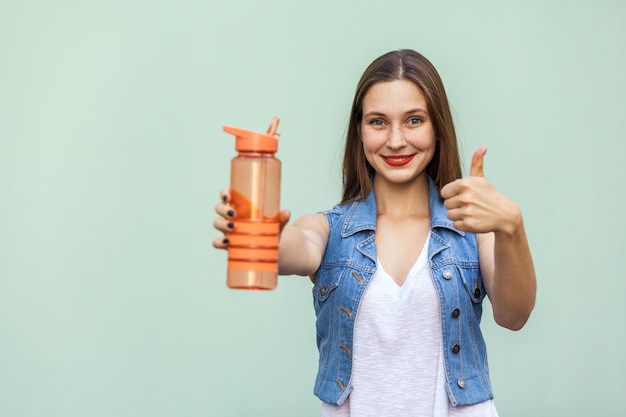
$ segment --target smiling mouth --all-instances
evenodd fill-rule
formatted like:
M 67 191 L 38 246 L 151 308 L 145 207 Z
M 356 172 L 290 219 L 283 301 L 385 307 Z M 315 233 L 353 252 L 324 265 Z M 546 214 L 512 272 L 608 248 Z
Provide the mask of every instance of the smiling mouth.
M 385 162 L 389 165 L 396 167 L 403 166 L 407 164 L 414 158 L 415 154 L 411 154 L 413 155 L 394 155 L 384 156 L 382 157 Z

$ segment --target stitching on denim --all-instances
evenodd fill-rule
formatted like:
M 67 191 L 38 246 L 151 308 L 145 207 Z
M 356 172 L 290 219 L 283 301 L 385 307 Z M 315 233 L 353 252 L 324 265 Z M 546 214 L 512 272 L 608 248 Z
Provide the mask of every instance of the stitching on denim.
M 325 270 L 337 268 L 345 268 L 345 267 L 358 270 L 363 273 L 374 273 L 376 270 L 376 266 L 365 266 L 359 262 L 357 262 L 351 259 L 343 260 L 328 262 L 324 262 L 320 265 L 319 270 Z
M 342 344 L 340 344 L 339 347 L 343 349 L 350 355 L 351 355 L 351 349 L 346 346 Z
M 344 307 L 340 307 L 340 309 L 346 313 L 351 319 L 353 315 L 353 313 L 351 311 Z
M 364 283 L 364 279 L 360 276 L 354 271 L 352 271 L 352 276 L 360 282 L 361 284 Z

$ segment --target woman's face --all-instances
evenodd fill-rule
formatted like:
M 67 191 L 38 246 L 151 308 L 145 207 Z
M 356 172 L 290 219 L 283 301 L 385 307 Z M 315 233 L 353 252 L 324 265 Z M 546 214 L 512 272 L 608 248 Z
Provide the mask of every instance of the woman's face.
M 410 81 L 402 79 L 377 83 L 370 87 L 363 99 L 363 115 L 360 127 L 361 137 L 366 158 L 376 173 L 376 181 L 384 181 L 395 184 L 406 184 L 425 178 L 425 171 L 434 154 L 436 145 L 435 131 L 428 112 L 426 100 L 420 88 Z

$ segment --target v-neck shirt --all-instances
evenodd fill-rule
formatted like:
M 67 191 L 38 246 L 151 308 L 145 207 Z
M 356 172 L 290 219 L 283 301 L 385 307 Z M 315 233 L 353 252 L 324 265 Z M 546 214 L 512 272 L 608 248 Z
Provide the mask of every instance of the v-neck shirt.
M 377 268 L 361 301 L 355 324 L 352 358 L 352 392 L 341 406 L 322 403 L 322 417 L 393 417 L 397 416 L 462 417 L 497 417 L 498 415 L 492 400 L 470 406 L 456 407 L 451 406 L 445 389 L 445 366 L 443 354 L 442 329 L 439 301 L 432 279 L 427 255 L 429 236 L 426 240 L 420 254 L 408 274 L 404 283 L 400 285 L 385 271 L 379 258 Z

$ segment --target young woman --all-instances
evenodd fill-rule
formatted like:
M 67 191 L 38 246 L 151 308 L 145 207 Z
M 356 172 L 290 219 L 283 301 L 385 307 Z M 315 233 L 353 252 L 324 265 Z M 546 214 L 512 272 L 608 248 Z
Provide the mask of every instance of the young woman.
M 456 136 L 444 87 L 434 66 L 424 57 L 411 49 L 387 53 L 369 64 L 357 87 L 348 128 L 343 164 L 344 191 L 341 203 L 324 213 L 304 215 L 288 226 L 289 212 L 283 209 L 279 254 L 279 274 L 312 276 L 315 307 L 319 366 L 314 392 L 322 401 L 322 416 L 496 416 L 483 337 L 479 328 L 483 297 L 489 296 L 497 324 L 515 330 L 523 328 L 534 306 L 536 289 L 535 273 L 519 207 L 491 186 L 483 174 L 483 161 L 487 148 L 481 147 L 473 155 L 469 177 L 462 178 Z M 228 205 L 228 190 L 223 190 L 214 226 L 227 236 L 233 212 Z M 214 247 L 227 248 L 228 239 L 215 239 Z

